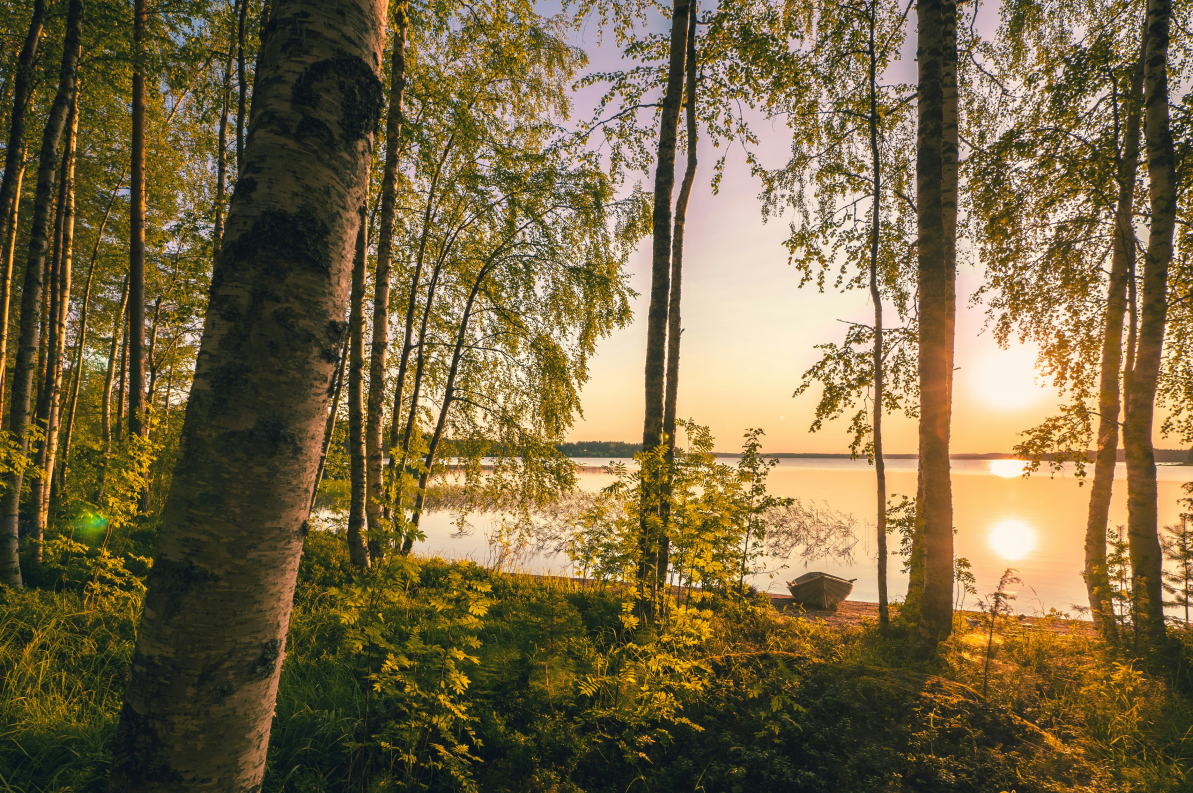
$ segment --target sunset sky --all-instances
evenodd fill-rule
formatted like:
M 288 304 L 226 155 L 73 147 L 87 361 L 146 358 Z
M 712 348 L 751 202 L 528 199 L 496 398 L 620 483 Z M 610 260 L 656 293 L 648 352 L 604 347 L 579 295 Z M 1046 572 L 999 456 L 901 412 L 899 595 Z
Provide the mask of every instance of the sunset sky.
M 710 190 L 711 166 L 721 152 L 702 140 L 699 150 L 700 169 L 688 212 L 684 266 L 679 414 L 711 426 L 719 451 L 735 451 L 746 427 L 763 427 L 769 451 L 836 453 L 848 451 L 847 419 L 828 424 L 820 433 L 808 434 L 819 394 L 818 388 L 793 399 L 801 374 L 819 358 L 815 344 L 843 339 L 846 326 L 837 320 L 873 322 L 868 293 L 818 293 L 813 283 L 800 290 L 798 273 L 787 263 L 785 219 L 763 223 L 759 202 L 760 184 L 749 175 L 740 146 L 731 153 L 719 196 Z M 1021 433 L 1057 409 L 1057 390 L 1035 380 L 1035 350 L 1018 345 L 1001 351 L 985 326 L 985 307 L 969 305 L 969 298 L 983 280 L 977 262 L 960 240 L 954 408 L 951 445 L 955 453 L 1009 452 Z M 646 238 L 630 260 L 631 285 L 637 292 L 633 324 L 601 343 L 582 396 L 584 417 L 576 421 L 568 439 L 640 441 L 642 432 L 646 311 L 649 298 L 650 241 Z M 755 128 L 762 142 L 758 150 L 767 166 L 781 165 L 789 153 L 790 137 L 782 122 L 760 121 Z M 593 70 L 625 68 L 609 37 L 598 47 L 596 26 L 590 24 L 574 41 L 588 52 Z M 916 452 L 916 422 L 894 415 L 885 427 L 885 448 L 890 453 Z M 907 82 L 915 81 L 914 34 L 890 78 Z M 588 119 L 599 92 L 590 89 L 575 97 L 576 118 Z M 997 24 L 997 3 L 985 6 L 977 29 L 991 36 Z M 1175 447 L 1175 440 L 1164 441 L 1157 432 L 1157 445 Z M 644 186 L 651 186 L 654 172 L 643 175 Z M 676 163 L 682 176 L 683 152 Z

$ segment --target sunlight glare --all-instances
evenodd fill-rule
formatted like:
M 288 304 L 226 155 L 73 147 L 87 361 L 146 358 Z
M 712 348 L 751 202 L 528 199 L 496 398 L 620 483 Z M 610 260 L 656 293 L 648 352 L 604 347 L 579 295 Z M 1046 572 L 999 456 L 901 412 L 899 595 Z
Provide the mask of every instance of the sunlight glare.
M 1046 396 L 1046 390 L 1035 381 L 1035 354 L 1033 349 L 1025 346 L 1014 346 L 1010 349 L 991 351 L 966 364 L 962 364 L 963 370 L 968 369 L 967 380 L 972 393 L 989 407 L 1007 410 L 1016 410 L 1031 406 Z
M 989 470 L 991 474 L 1003 478 L 1013 478 L 1022 476 L 1027 465 L 1025 461 L 1013 459 L 989 460 Z
M 1024 521 L 1017 519 L 1007 519 L 1000 522 L 991 527 L 988 533 L 988 541 L 990 548 L 1006 560 L 1018 560 L 1027 556 L 1035 548 L 1037 541 L 1036 531 Z

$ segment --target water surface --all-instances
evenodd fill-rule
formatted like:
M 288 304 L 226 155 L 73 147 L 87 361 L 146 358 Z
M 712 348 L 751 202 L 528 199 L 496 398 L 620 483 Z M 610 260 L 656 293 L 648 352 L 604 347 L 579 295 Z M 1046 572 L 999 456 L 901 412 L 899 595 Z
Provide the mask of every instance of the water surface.
M 952 464 L 956 555 L 970 560 L 980 593 L 992 592 L 1005 568 L 1015 568 L 1021 579 L 1015 609 L 1030 614 L 1052 608 L 1067 612 L 1087 604 L 1082 574 L 1085 524 L 1090 487 L 1075 476 L 1071 466 L 1053 478 L 1043 472 L 1023 479 L 1021 462 L 1012 460 L 954 460 Z M 862 459 L 782 459 L 769 475 L 772 494 L 819 502 L 858 518 L 859 541 L 852 564 L 831 560 L 815 561 L 806 566 L 799 560 L 788 561 L 788 568 L 754 576 L 755 586 L 773 592 L 785 591 L 784 582 L 812 568 L 858 580 L 850 600 L 877 601 L 874 470 Z M 493 528 L 493 516 L 470 516 L 471 534 L 460 537 L 450 515 L 441 512 L 423 518 L 428 538 L 421 551 L 484 561 L 493 559 L 486 537 Z M 1178 522 L 1181 484 L 1193 479 L 1193 467 L 1160 465 L 1158 469 L 1159 515 L 1161 525 Z M 887 461 L 888 494 L 914 496 L 917 460 L 900 459 Z M 1126 523 L 1126 469 L 1121 463 L 1116 468 L 1110 520 L 1112 526 Z M 899 539 L 892 535 L 889 590 L 892 600 L 903 596 L 907 580 L 896 552 Z M 539 572 L 570 573 L 565 557 L 530 557 L 521 564 Z M 594 491 L 614 481 L 611 475 L 582 471 L 578 475 L 580 487 Z M 576 462 L 590 468 L 606 461 L 583 459 Z

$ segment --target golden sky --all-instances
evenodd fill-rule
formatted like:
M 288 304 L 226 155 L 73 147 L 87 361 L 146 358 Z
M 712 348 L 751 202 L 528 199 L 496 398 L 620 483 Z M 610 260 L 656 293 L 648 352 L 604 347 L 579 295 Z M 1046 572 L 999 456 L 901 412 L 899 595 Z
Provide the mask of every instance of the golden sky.
M 759 200 L 760 184 L 749 174 L 740 145 L 731 150 L 719 195 L 713 196 L 709 185 L 714 161 L 725 152 L 702 139 L 699 152 L 700 169 L 689 207 L 684 258 L 682 353 L 678 413 L 712 427 L 719 451 L 735 451 L 747 426 L 766 430 L 766 450 L 777 452 L 847 453 L 847 418 L 827 425 L 816 435 L 808 432 L 820 394 L 815 389 L 793 399 L 801 374 L 820 357 L 815 344 L 843 340 L 846 326 L 837 320 L 873 323 L 868 292 L 818 293 L 814 285 L 798 288 L 799 274 L 786 261 L 787 222 L 779 218 L 763 224 Z M 1035 350 L 1018 345 L 1001 351 L 985 326 L 985 308 L 969 306 L 969 298 L 983 280 L 975 258 L 961 241 L 958 273 L 956 358 L 952 450 L 959 453 L 1009 452 L 1023 431 L 1057 410 L 1057 390 L 1035 380 Z M 641 441 L 644 404 L 645 317 L 649 295 L 650 239 L 645 239 L 630 261 L 631 285 L 640 294 L 634 302 L 634 323 L 600 344 L 581 398 L 585 417 L 576 421 L 568 440 Z M 789 152 L 790 137 L 781 122 L 770 123 L 758 117 L 753 123 L 760 142 L 755 151 L 769 168 L 783 164 Z M 627 68 L 608 38 L 598 44 L 596 26 L 586 26 L 574 42 L 589 52 L 591 70 Z M 917 447 L 915 422 L 899 416 L 886 419 L 885 450 L 890 453 L 914 453 Z M 913 32 L 887 78 L 910 83 L 915 79 Z M 574 94 L 576 118 L 588 119 L 601 90 L 592 88 Z M 992 35 L 998 23 L 998 2 L 983 6 L 976 28 L 984 35 Z M 1156 446 L 1173 449 L 1178 442 L 1161 438 L 1157 430 Z M 640 177 L 648 190 L 653 183 L 653 171 Z M 677 159 L 677 174 L 685 167 L 682 151 Z M 889 325 L 894 312 L 888 308 L 885 322 Z M 1165 415 L 1157 410 L 1156 428 Z M 660 18 L 651 26 L 664 29 Z

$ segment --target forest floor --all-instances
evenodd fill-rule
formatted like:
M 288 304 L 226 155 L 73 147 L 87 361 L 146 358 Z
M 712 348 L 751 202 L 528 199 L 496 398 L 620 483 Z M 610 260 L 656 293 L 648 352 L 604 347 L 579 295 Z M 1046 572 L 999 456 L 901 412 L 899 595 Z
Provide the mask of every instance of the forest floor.
M 462 561 L 397 556 L 365 575 L 351 569 L 342 536 L 312 531 L 302 560 L 271 738 L 264 793 L 390 790 L 602 793 L 691 791 L 935 793 L 1089 793 L 1193 790 L 1193 638 L 1174 630 L 1184 649 L 1172 667 L 1154 667 L 1102 643 L 1079 623 L 1054 617 L 997 620 L 993 637 L 978 613 L 958 615 L 952 637 L 929 659 L 918 654 L 914 629 L 901 625 L 896 607 L 887 636 L 877 630 L 875 604 L 848 600 L 832 612 L 779 612 L 784 598 L 699 596 L 672 602 L 653 624 L 640 624 L 632 601 L 617 586 L 500 572 Z M 126 573 L 123 560 L 98 556 L 77 544 L 49 545 L 39 588 L 0 591 L 0 792 L 40 793 L 103 790 L 140 608 L 144 569 Z

